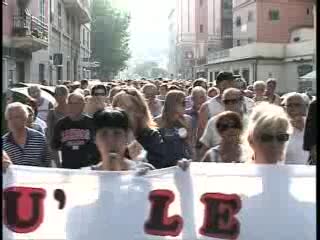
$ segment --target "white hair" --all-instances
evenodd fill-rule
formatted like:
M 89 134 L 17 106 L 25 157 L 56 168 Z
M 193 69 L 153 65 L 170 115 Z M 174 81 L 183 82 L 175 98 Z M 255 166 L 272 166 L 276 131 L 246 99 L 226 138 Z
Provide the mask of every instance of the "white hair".
M 264 81 L 258 81 L 254 82 L 253 86 L 254 88 L 258 87 L 262 87 L 266 88 L 267 85 L 266 84 Z
M 288 101 L 292 98 L 297 98 L 301 100 L 305 105 L 308 105 L 309 104 L 309 100 L 308 96 L 305 95 L 300 93 L 295 92 L 291 92 L 289 93 L 282 97 L 284 98 L 283 99 L 282 104 L 286 105 Z
M 21 103 L 22 102 L 15 102 L 8 104 L 5 111 L 5 117 L 7 120 L 8 116 L 9 112 L 10 112 L 16 109 L 22 109 L 20 110 L 24 111 L 26 118 L 28 118 L 29 114 L 29 113 L 28 109 L 26 105 Z
M 201 86 L 197 86 L 193 88 L 191 93 L 192 97 L 194 94 L 201 93 L 204 95 L 208 95 L 207 94 L 206 90 L 202 87 Z

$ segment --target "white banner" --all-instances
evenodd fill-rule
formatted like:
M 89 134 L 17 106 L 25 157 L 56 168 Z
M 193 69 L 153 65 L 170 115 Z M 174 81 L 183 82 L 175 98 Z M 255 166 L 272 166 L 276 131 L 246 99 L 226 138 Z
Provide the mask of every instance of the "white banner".
M 316 213 L 315 166 L 276 166 L 236 164 L 192 163 L 189 170 L 185 172 L 176 167 L 149 172 L 146 176 L 137 176 L 132 172 L 96 172 L 88 170 L 67 170 L 17 166 L 10 167 L 4 176 L 3 195 L 3 239 L 62 240 L 108 240 L 176 239 L 193 240 L 203 239 L 282 240 L 309 240 L 316 239 Z

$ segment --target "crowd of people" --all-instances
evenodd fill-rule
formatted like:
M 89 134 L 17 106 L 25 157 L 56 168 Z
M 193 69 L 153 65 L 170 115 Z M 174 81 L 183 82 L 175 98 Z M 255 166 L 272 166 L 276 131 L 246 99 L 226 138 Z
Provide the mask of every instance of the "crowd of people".
M 111 171 L 137 170 L 140 174 L 157 169 L 165 168 L 177 165 L 184 169 L 194 162 L 285 164 L 316 164 L 316 100 L 305 94 L 294 92 L 280 96 L 276 94 L 277 82 L 275 78 L 264 81 L 257 81 L 248 86 L 246 81 L 230 72 L 221 71 L 218 75 L 214 83 L 208 83 L 205 79 L 187 80 L 164 80 L 160 78 L 152 80 L 117 80 L 92 85 L 89 80 L 82 80 L 78 88 L 71 87 L 69 82 L 56 86 L 54 94 L 56 102 L 52 104 L 42 96 L 40 87 L 32 86 L 28 88 L 29 100 L 25 102 L 7 102 L 5 117 L 9 131 L 2 137 L 3 157 L 3 168 L 7 169 L 11 164 L 32 166 Z

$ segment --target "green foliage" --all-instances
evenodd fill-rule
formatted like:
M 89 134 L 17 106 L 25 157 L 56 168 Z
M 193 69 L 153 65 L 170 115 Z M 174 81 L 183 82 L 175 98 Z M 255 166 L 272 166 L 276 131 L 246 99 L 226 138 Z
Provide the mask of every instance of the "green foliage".
M 94 60 L 100 62 L 101 64 L 97 70 L 99 78 L 108 78 L 112 74 L 116 74 L 124 69 L 125 69 L 127 60 L 131 57 L 129 46 L 129 34 L 128 29 L 130 22 L 130 16 L 126 13 L 121 12 L 112 7 L 108 0 L 92 0 L 91 13 L 92 18 L 91 27 L 91 40 L 92 56 Z
M 168 73 L 165 69 L 160 68 L 156 62 L 148 61 L 137 65 L 134 70 L 134 74 L 137 74 L 142 77 L 151 78 L 164 77 L 168 77 L 169 74 Z

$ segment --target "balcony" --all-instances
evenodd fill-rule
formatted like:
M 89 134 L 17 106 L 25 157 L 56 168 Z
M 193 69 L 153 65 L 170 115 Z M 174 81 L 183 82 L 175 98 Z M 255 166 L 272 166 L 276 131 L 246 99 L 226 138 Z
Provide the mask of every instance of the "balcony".
M 71 14 L 76 16 L 79 18 L 80 24 L 84 24 L 90 22 L 91 20 L 89 9 L 89 7 L 88 0 L 64 0 L 65 6 L 70 12 Z
M 30 15 L 23 16 L 13 16 L 13 47 L 18 48 L 33 52 L 43 49 L 46 49 L 48 46 L 48 25 L 36 18 Z
M 259 43 L 259 42 L 248 44 L 243 46 L 239 46 L 219 51 L 210 52 L 208 55 L 208 64 L 216 64 L 226 62 L 235 61 L 258 58 L 263 59 L 273 59 L 282 60 L 285 62 L 311 60 L 314 54 L 314 40 L 309 40 L 301 42 L 285 44 L 273 43 Z

